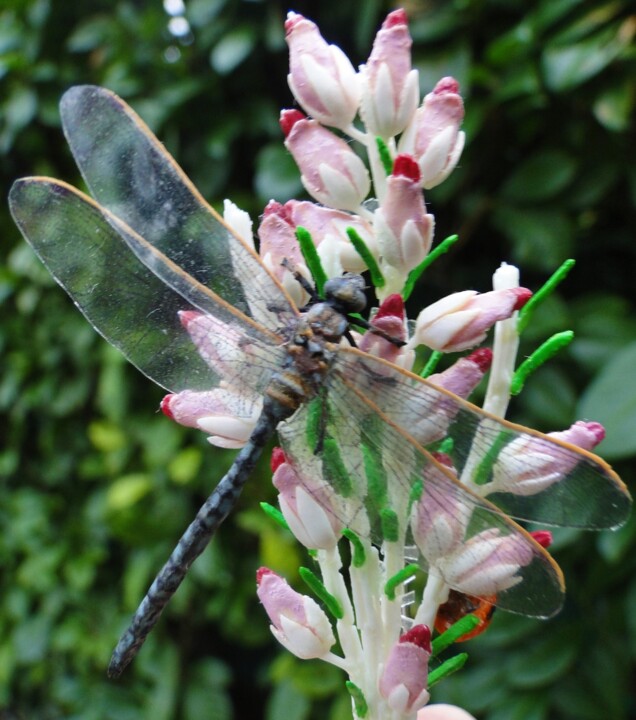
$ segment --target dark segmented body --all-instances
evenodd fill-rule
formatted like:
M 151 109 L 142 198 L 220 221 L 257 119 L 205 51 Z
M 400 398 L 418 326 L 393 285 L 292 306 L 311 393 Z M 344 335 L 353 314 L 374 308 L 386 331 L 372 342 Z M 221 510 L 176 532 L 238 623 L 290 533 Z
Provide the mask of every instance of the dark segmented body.
M 348 325 L 337 300 L 312 305 L 294 327 L 289 329 L 290 339 L 288 347 L 287 368 L 282 368 L 280 374 L 274 375 L 265 395 L 263 407 L 253 431 L 229 470 L 203 505 L 179 541 L 174 551 L 155 579 L 114 651 L 108 669 L 109 677 L 118 677 L 135 655 L 156 623 L 164 608 L 183 580 L 194 560 L 201 554 L 220 525 L 235 505 L 242 490 L 265 446 L 274 435 L 278 424 L 292 416 L 301 404 L 317 394 L 334 359 L 337 346 Z

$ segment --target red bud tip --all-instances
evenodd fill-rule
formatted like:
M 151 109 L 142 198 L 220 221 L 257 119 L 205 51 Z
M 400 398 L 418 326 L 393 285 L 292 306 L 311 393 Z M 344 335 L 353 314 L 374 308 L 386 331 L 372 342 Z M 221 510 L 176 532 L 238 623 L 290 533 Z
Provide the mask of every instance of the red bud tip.
M 526 288 L 519 287 L 514 289 L 517 298 L 514 306 L 514 310 L 519 310 L 524 307 L 524 306 L 533 295 L 532 291 Z
M 404 25 L 408 24 L 408 19 L 406 11 L 402 8 L 400 8 L 395 10 L 388 14 L 382 25 L 382 29 L 389 29 L 396 26 L 400 25 Z
M 375 316 L 374 317 L 374 321 L 380 318 L 387 317 L 397 317 L 403 320 L 404 316 L 404 303 L 402 297 L 398 294 L 391 294 L 381 303 Z
M 459 93 L 459 82 L 452 77 L 448 76 L 439 80 L 435 86 L 433 92 L 434 94 L 453 93 Z
M 269 201 L 264 210 L 263 215 L 266 216 L 273 215 L 271 214 L 281 215 L 284 207 L 282 204 L 272 199 Z
M 490 348 L 481 348 L 468 355 L 466 358 L 478 367 L 481 372 L 485 374 L 490 368 L 492 363 L 493 353 Z
M 415 644 L 430 654 L 431 652 L 431 632 L 427 625 L 416 625 L 400 637 L 398 642 L 403 643 L 407 642 Z
M 178 311 L 178 314 L 181 325 L 187 330 L 188 326 L 191 322 L 195 320 L 203 314 L 196 311 Z
M 256 575 L 257 586 L 261 584 L 260 583 L 263 577 L 270 574 L 274 574 L 273 571 L 266 567 L 261 567 L 257 570 Z
M 541 530 L 539 531 L 534 531 L 530 532 L 530 534 L 536 542 L 544 548 L 548 548 L 552 543 L 553 539 L 552 532 L 545 530 Z
M 284 24 L 285 31 L 287 35 L 294 29 L 297 24 L 304 20 L 303 16 L 297 13 L 290 11 Z
M 170 408 L 171 401 L 175 394 L 167 394 L 162 400 L 160 404 L 160 409 L 166 416 L 172 420 L 174 420 L 174 416 Z
M 263 217 L 268 217 L 274 215 L 279 217 L 290 225 L 293 225 L 291 218 L 291 213 L 288 207 L 274 200 L 270 200 L 264 210 Z
M 292 129 L 297 122 L 307 119 L 303 112 L 293 109 L 282 110 L 279 121 L 279 124 L 285 136 L 288 137 Z
M 394 176 L 402 176 L 407 178 L 418 184 L 421 177 L 418 163 L 413 157 L 407 154 L 401 154 L 396 157 L 394 162 L 392 174 Z
M 603 425 L 597 422 L 590 421 L 590 422 L 585 423 L 588 430 L 594 435 L 595 439 L 595 444 L 599 444 L 605 437 L 606 433 L 605 429 Z
M 275 473 L 278 467 L 287 461 L 283 450 L 279 447 L 275 447 L 272 452 L 270 463 L 271 472 Z
M 432 452 L 431 454 L 434 459 L 439 463 L 444 466 L 449 468 L 453 468 L 453 463 L 452 459 L 448 454 L 440 452 Z

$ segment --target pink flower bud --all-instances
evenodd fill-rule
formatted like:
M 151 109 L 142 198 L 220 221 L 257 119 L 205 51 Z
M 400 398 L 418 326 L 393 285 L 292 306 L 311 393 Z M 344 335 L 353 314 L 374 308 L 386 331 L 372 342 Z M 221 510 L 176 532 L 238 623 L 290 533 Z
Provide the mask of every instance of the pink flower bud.
M 455 352 L 470 348 L 482 342 L 491 326 L 497 322 L 508 318 L 525 304 L 533 293 L 524 288 L 511 288 L 479 294 L 475 291 L 464 291 L 452 294 L 425 308 L 417 318 L 415 332 L 411 342 L 417 344 L 423 344 L 433 349 L 444 352 Z
M 232 449 L 243 447 L 252 433 L 262 407 L 262 399 L 257 396 L 250 398 L 244 391 L 240 392 L 229 388 L 217 388 L 211 391 L 199 392 L 186 390 L 176 394 L 167 395 L 162 401 L 161 410 L 169 417 L 182 425 L 199 429 L 210 434 L 208 441 L 215 446 Z
M 492 362 L 492 351 L 488 348 L 481 348 L 458 360 L 451 366 L 442 372 L 434 374 L 428 377 L 428 381 L 439 387 L 443 388 L 462 398 L 467 398 L 477 386 L 489 369 Z
M 517 585 L 522 579 L 517 574 L 518 570 L 532 562 L 534 555 L 531 544 L 521 534 L 501 535 L 500 528 L 492 528 L 481 532 L 456 547 L 454 551 L 435 561 L 434 567 L 447 584 L 454 589 L 466 594 L 481 597 L 495 595 Z
M 282 463 L 279 455 L 276 455 L 273 480 L 273 484 L 279 491 L 278 499 L 280 508 L 291 531 L 298 540 L 309 549 L 332 549 L 340 538 L 344 526 L 330 510 L 330 500 L 327 488 L 322 484 L 313 483 L 314 487 L 309 490 L 306 482 L 301 478 L 301 474 L 290 464 L 286 462 L 283 454 Z M 271 464 L 274 466 L 274 456 Z
M 327 44 L 315 24 L 297 13 L 289 12 L 285 23 L 286 39 L 289 47 L 290 61 L 290 73 L 288 77 L 288 84 L 295 98 L 305 111 L 321 123 L 342 129 L 350 125 L 358 110 L 360 92 L 358 76 L 345 54 L 336 46 Z
M 470 517 L 470 510 L 461 501 L 458 488 L 450 482 L 440 467 L 431 463 L 423 471 L 423 491 L 421 497 L 412 506 L 410 521 L 414 541 L 429 565 L 433 566 L 441 559 L 451 554 L 461 547 Z M 436 453 L 435 460 L 448 468 L 450 460 Z
M 463 103 L 458 91 L 458 82 L 449 76 L 439 81 L 432 92 L 427 95 L 400 139 L 399 151 L 414 155 L 417 159 L 420 167 L 422 188 L 429 189 L 441 183 L 455 167 L 463 149 L 465 134 L 459 130 L 464 114 Z
M 449 466 L 450 461 L 444 455 L 434 454 L 437 465 L 430 463 L 423 472 L 423 490 L 420 498 L 413 504 L 410 520 L 413 540 L 434 574 L 439 575 L 451 588 L 465 594 L 483 598 L 511 588 L 522 579 L 516 574 L 520 568 L 529 564 L 534 558 L 532 544 L 521 534 L 503 535 L 500 527 L 486 529 L 465 540 L 474 509 L 460 497 L 461 486 L 452 484 L 438 465 L 445 465 L 454 474 L 453 468 Z
M 405 341 L 406 337 L 405 312 L 403 298 L 398 294 L 391 294 L 380 305 L 378 311 L 371 321 L 371 325 L 395 340 Z M 413 364 L 415 356 L 414 351 L 399 347 L 385 338 L 368 329 L 358 344 L 359 349 L 410 370 Z
M 489 494 L 493 492 L 506 492 L 521 496 L 530 496 L 540 493 L 555 483 L 565 478 L 576 466 L 581 458 L 572 452 L 564 452 L 560 446 L 547 442 L 540 437 L 524 436 L 513 440 L 501 450 L 493 467 L 492 481 L 486 487 Z M 604 427 L 598 423 L 578 421 L 565 431 L 549 433 L 548 436 L 591 451 L 605 436 Z
M 391 650 L 379 681 L 380 694 L 386 699 L 391 710 L 402 715 L 410 714 L 425 705 L 429 698 L 429 694 L 427 690 L 428 672 L 428 662 L 431 654 L 430 629 L 424 625 L 417 625 L 402 635 Z
M 373 229 L 367 221 L 356 215 L 326 207 L 311 202 L 291 200 L 284 204 L 295 227 L 302 226 L 309 231 L 317 247 L 320 258 L 329 277 L 336 277 L 341 275 L 343 271 L 361 273 L 366 269 L 364 262 L 354 248 L 347 234 L 347 228 L 353 228 L 363 240 L 370 251 L 377 257 L 377 249 Z
M 456 706 L 452 706 L 447 704 L 434 704 L 426 707 L 420 710 L 417 715 L 417 720 L 477 720 L 474 717 L 464 710 Z
M 270 629 L 279 642 L 296 656 L 302 659 L 320 658 L 326 655 L 335 642 L 331 626 L 327 617 L 314 600 L 294 591 L 285 580 L 269 569 L 262 567 L 257 572 L 257 594 L 272 623 Z
M 420 187 L 418 166 L 414 159 L 407 155 L 400 155 L 395 160 L 393 172 L 388 178 L 385 198 L 374 214 L 374 226 L 382 260 L 381 267 L 387 283 L 384 292 L 400 292 L 403 287 L 409 272 L 423 260 L 429 252 L 433 237 L 434 217 L 427 213 Z
M 345 141 L 332 133 L 315 121 L 304 118 L 295 121 L 291 126 L 286 137 L 285 144 L 292 155 L 301 172 L 301 179 L 305 188 L 310 195 L 323 204 L 336 209 L 356 211 L 367 196 L 370 188 L 369 174 L 364 164 Z M 281 127 L 289 126 L 286 110 L 281 115 Z
M 367 130 L 384 138 L 389 138 L 402 132 L 412 118 L 419 101 L 418 70 L 411 70 L 411 48 L 412 42 L 408 29 L 406 13 L 403 9 L 398 9 L 388 15 L 376 36 L 371 54 L 366 64 L 360 67 L 362 86 L 362 97 L 360 111 Z
M 296 229 L 287 207 L 271 199 L 265 209 L 258 231 L 260 243 L 259 253 L 265 265 L 281 283 L 298 307 L 302 307 L 308 301 L 308 296 L 289 269 L 283 265 L 283 261 L 287 260 L 293 269 L 299 272 L 311 282 L 311 275 L 305 264 L 295 233 Z
M 242 358 L 244 350 L 240 345 L 242 335 L 237 329 L 213 316 L 193 311 L 179 311 L 179 320 L 188 333 L 197 350 L 205 362 L 222 376 L 229 374 L 234 374 L 236 365 Z
M 492 358 L 492 351 L 487 348 L 482 348 L 459 360 L 443 372 L 431 375 L 427 381 L 438 387 L 445 389 L 462 398 L 467 398 L 481 381 L 490 366 Z M 459 408 L 455 400 L 443 394 L 437 394 L 434 398 L 426 412 L 420 413 L 409 426 L 409 432 L 420 444 L 425 446 L 445 437 L 448 427 L 455 417 Z

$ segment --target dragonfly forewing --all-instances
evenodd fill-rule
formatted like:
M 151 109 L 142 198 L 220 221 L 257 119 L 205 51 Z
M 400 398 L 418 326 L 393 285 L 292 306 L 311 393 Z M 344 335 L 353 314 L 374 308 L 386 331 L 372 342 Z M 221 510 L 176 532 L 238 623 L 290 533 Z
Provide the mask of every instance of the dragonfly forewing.
M 78 166 L 94 198 L 152 245 L 157 248 L 192 277 L 242 312 L 271 330 L 277 330 L 278 317 L 269 311 L 275 306 L 279 316 L 283 311 L 295 315 L 292 301 L 249 246 L 233 234 L 221 218 L 206 202 L 175 161 L 131 108 L 110 91 L 95 86 L 76 86 L 65 92 L 60 107 L 64 131 Z
M 11 211 L 18 225 L 43 262 L 97 330 L 147 376 L 168 390 L 209 390 L 225 381 L 261 394 L 282 361 L 284 351 L 280 346 L 284 339 L 261 327 L 254 321 L 223 301 L 186 274 L 114 216 L 89 198 L 65 183 L 44 178 L 28 178 L 15 182 L 10 195 Z M 220 353 L 235 354 L 249 351 L 250 361 L 230 367 L 206 362 L 179 320 L 179 312 L 189 311 L 215 316 L 218 331 L 210 339 Z
M 631 498 L 625 486 L 610 466 L 597 456 L 573 445 L 492 416 L 466 401 L 416 375 L 352 348 L 342 348 L 334 370 L 363 394 L 367 394 L 389 419 L 412 436 L 423 447 L 436 450 L 442 442 L 463 482 L 476 493 L 491 500 L 506 513 L 517 519 L 552 525 L 593 529 L 612 528 L 625 522 L 631 507 Z M 557 471 L 558 479 L 551 484 L 545 480 L 546 465 L 535 460 L 543 458 Z M 523 477 L 524 492 L 535 483 L 535 490 L 530 494 L 517 494 L 513 491 Z

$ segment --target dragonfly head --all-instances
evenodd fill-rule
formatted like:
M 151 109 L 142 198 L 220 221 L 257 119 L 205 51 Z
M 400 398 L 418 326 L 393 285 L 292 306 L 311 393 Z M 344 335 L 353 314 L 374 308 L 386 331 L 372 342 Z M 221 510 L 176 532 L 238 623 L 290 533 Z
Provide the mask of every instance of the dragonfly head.
M 324 291 L 325 301 L 337 311 L 345 315 L 361 312 L 366 308 L 365 282 L 362 276 L 352 273 L 345 273 L 342 277 L 329 279 L 324 285 Z

